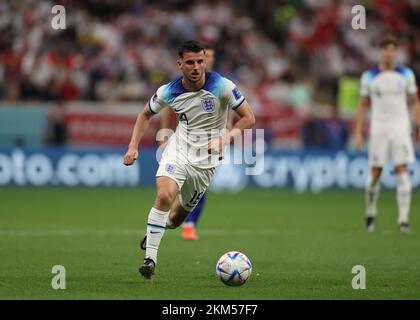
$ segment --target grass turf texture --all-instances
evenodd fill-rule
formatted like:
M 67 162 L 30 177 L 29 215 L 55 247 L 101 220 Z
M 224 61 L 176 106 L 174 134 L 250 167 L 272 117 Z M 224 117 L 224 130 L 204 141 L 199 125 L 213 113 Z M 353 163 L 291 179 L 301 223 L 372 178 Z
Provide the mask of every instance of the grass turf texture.
M 413 232 L 405 236 L 397 231 L 395 195 L 393 191 L 385 191 L 381 194 L 376 232 L 369 234 L 364 231 L 363 196 L 362 191 L 331 191 L 318 194 L 296 194 L 291 191 L 249 189 L 237 194 L 210 194 L 205 211 L 199 226 L 200 241 L 190 242 L 182 240 L 179 230 L 168 230 L 161 244 L 156 279 L 151 282 L 144 281 L 137 271 L 144 254 L 138 250 L 138 237 L 143 234 L 148 213 L 154 197 L 154 189 L 124 189 L 2 188 L 0 192 L 1 203 L 0 224 L 0 299 L 420 299 L 420 216 L 420 199 L 414 190 L 411 220 Z M 253 273 L 248 283 L 241 287 L 227 287 L 215 276 L 215 265 L 220 255 L 231 250 L 239 250 L 249 256 L 253 265 Z M 354 265 L 364 265 L 367 272 L 366 290 L 353 290 L 351 284 L 353 276 L 351 270 Z M 63 265 L 66 269 L 66 290 L 52 290 L 51 285 L 53 265 Z

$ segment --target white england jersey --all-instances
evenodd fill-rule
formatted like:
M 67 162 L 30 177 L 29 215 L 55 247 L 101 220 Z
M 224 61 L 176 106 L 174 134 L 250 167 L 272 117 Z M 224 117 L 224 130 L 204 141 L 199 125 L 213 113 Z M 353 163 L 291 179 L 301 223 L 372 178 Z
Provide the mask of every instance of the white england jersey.
M 364 72 L 361 78 L 360 96 L 370 97 L 371 101 L 371 133 L 386 130 L 391 128 L 404 131 L 410 130 L 410 118 L 407 103 L 407 95 L 416 93 L 417 89 L 415 81 L 415 77 L 411 69 L 406 67 L 397 67 L 393 70 L 388 70 L 382 71 L 378 68 L 371 69 Z
M 221 76 L 215 72 L 206 72 L 204 86 L 200 90 L 194 91 L 189 91 L 185 89 L 182 83 L 182 77 L 160 87 L 155 94 L 149 101 L 149 107 L 152 113 L 159 113 L 164 107 L 169 107 L 177 114 L 179 122 L 175 134 L 171 137 L 165 150 L 165 153 L 176 153 L 178 160 L 190 163 L 200 168 L 211 168 L 220 164 L 220 161 L 214 161 L 220 156 L 209 156 L 207 149 L 208 144 L 215 139 L 221 136 L 226 129 L 228 108 L 236 109 L 246 100 L 233 82 Z

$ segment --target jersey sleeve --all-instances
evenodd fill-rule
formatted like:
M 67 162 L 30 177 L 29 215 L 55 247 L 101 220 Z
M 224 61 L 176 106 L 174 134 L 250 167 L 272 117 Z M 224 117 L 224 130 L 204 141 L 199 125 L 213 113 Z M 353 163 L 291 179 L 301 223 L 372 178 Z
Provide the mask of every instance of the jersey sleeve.
M 370 95 L 370 94 L 369 76 L 367 72 L 364 72 L 361 77 L 360 84 L 360 96 L 365 97 L 369 97 Z
M 156 92 L 149 101 L 148 105 L 151 112 L 155 114 L 159 113 L 162 110 L 166 107 L 168 107 L 165 96 L 166 86 L 167 85 L 162 85 Z
M 407 83 L 406 90 L 407 94 L 416 94 L 417 90 L 415 75 L 411 69 L 407 68 Z
M 228 107 L 234 110 L 238 108 L 245 100 L 245 99 L 242 94 L 233 82 L 225 78 L 225 84 L 224 97 L 223 97 L 226 102 L 227 106 Z

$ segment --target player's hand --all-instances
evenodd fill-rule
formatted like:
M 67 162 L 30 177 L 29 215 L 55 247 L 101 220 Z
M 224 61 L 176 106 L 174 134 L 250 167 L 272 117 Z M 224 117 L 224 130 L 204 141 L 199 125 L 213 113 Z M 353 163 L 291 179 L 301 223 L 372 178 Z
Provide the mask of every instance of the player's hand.
M 220 161 L 222 157 L 222 153 L 225 146 L 225 139 L 224 141 L 223 137 L 218 137 L 220 138 L 214 140 L 210 143 L 208 145 L 208 154 L 215 155 L 219 155 L 219 159 Z
M 354 143 L 357 150 L 362 150 L 363 148 L 363 143 L 364 143 L 363 139 L 363 135 L 360 133 L 356 133 L 355 136 Z
M 133 164 L 138 157 L 138 151 L 134 149 L 128 149 L 124 157 L 124 165 L 129 166 Z

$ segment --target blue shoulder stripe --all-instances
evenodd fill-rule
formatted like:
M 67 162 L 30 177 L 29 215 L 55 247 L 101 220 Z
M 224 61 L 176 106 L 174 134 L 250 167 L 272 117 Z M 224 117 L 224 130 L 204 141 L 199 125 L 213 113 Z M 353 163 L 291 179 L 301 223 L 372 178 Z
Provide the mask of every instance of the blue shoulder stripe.
M 379 75 L 381 71 L 380 71 L 379 67 L 374 67 L 376 68 L 369 69 L 367 72 L 368 79 L 371 81 L 372 80 L 378 75 Z
M 186 90 L 182 84 L 182 78 L 181 76 L 166 85 L 163 91 L 163 96 L 162 98 L 167 105 L 171 104 L 178 96 L 184 93 L 188 92 L 188 90 Z
M 404 78 L 409 78 L 411 71 L 408 67 L 398 66 L 395 69 L 395 71 L 403 75 Z
M 176 79 L 165 86 L 162 93 L 162 98 L 166 104 L 170 104 L 180 95 L 189 92 L 182 84 L 182 75 Z M 204 85 L 202 89 L 210 92 L 217 97 L 219 96 L 223 88 L 223 80 L 224 78 L 215 72 L 206 72 L 206 80 Z
M 205 84 L 203 88 L 205 90 L 212 93 L 214 96 L 218 97 L 220 96 L 223 89 L 223 79 L 224 79 L 221 75 L 216 72 L 206 72 L 206 80 Z

